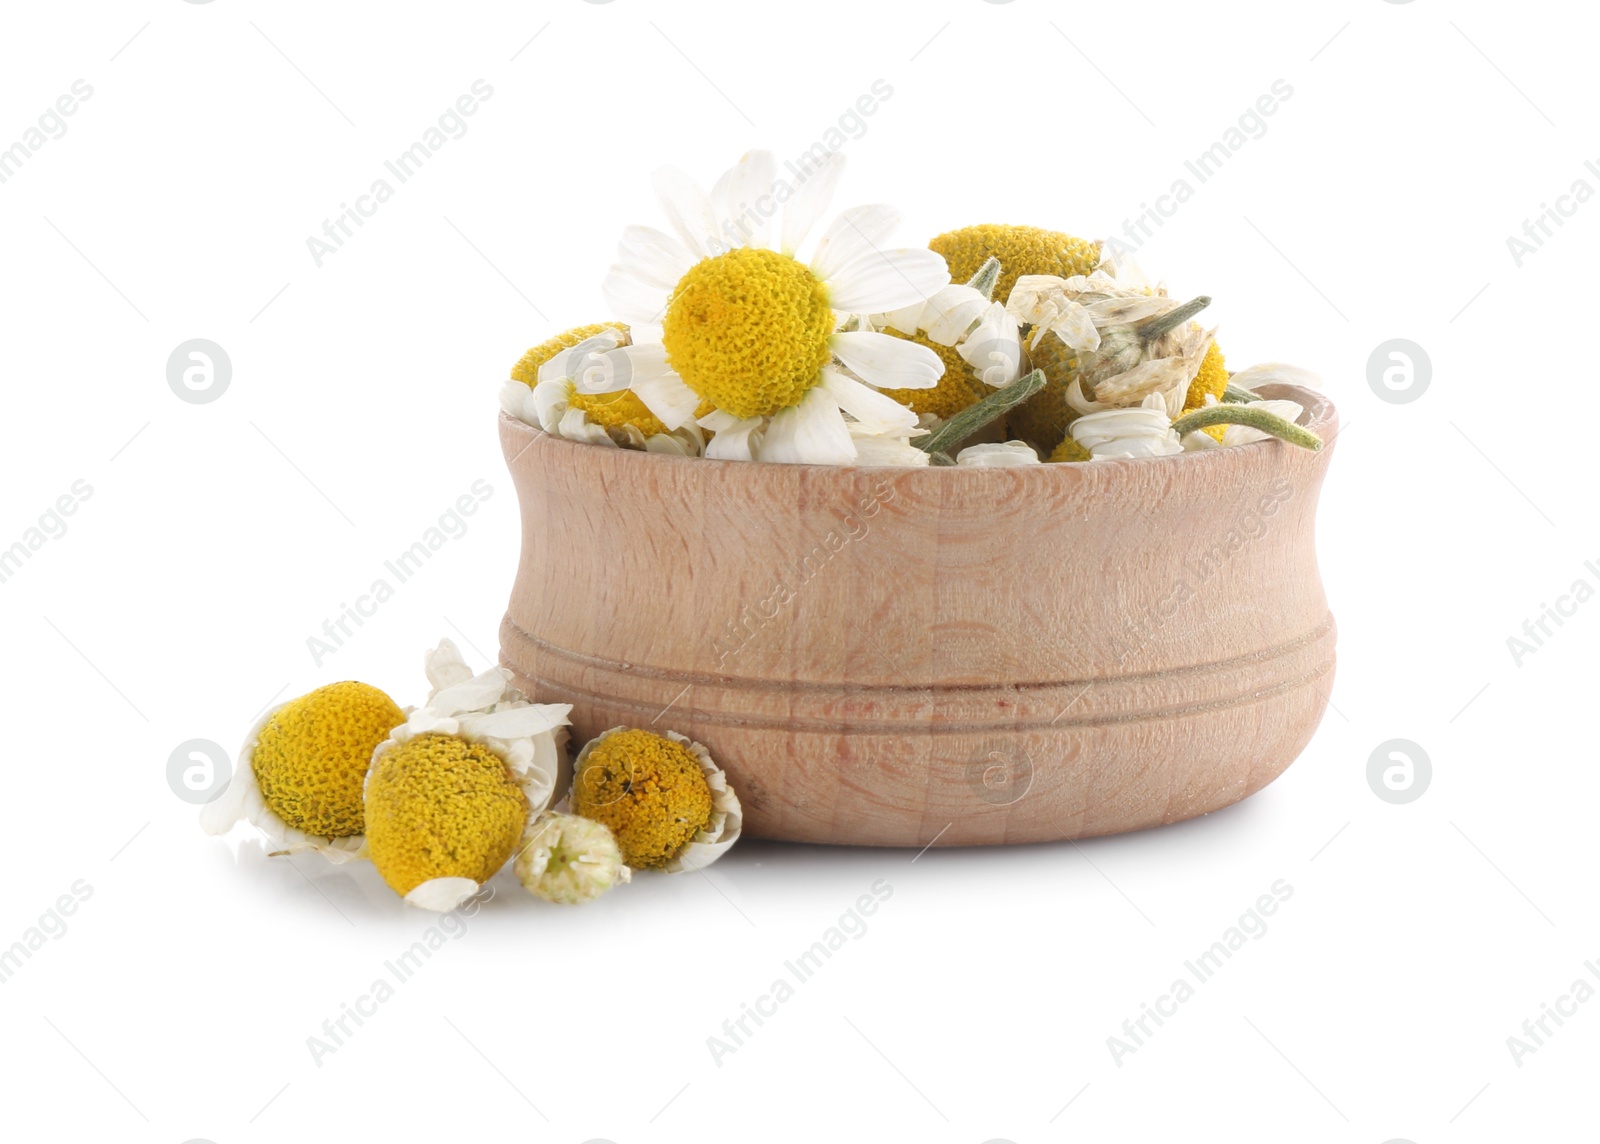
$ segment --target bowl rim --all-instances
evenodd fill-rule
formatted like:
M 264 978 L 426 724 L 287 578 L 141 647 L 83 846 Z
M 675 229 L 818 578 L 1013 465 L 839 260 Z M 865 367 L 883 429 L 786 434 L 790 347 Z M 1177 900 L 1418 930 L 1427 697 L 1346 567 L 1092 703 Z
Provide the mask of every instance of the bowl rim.
M 858 475 L 879 473 L 902 478 L 909 473 L 945 474 L 921 479 L 943 480 L 960 479 L 994 480 L 997 473 L 1016 475 L 1051 471 L 1050 480 L 1088 479 L 1090 472 L 1111 475 L 1129 466 L 1215 464 L 1224 459 L 1243 461 L 1257 457 L 1264 450 L 1275 448 L 1320 458 L 1330 453 L 1339 428 L 1338 410 L 1326 393 L 1290 383 L 1266 383 L 1255 388 L 1264 398 L 1294 400 L 1304 408 L 1297 423 L 1321 436 L 1324 448 L 1314 452 L 1272 438 L 1217 450 L 1205 449 L 1151 457 L 1102 458 L 1089 463 L 1006 466 L 956 466 L 842 465 L 726 460 L 626 448 L 607 449 L 551 434 L 500 409 L 499 414 L 503 429 L 508 426 L 537 438 L 548 438 L 552 447 L 567 447 L 586 451 L 600 449 L 601 454 L 624 464 L 649 463 L 691 464 L 708 475 L 716 472 L 781 470 L 798 474 Z M 618 456 L 633 453 L 642 461 Z M 964 477 L 950 476 L 963 473 L 983 475 Z

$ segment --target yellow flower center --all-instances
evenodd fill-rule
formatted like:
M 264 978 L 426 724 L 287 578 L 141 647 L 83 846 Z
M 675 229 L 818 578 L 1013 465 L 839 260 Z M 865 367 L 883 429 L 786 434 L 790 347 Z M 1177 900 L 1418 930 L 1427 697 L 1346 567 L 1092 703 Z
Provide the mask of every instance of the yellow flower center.
M 631 425 L 647 438 L 668 431 L 663 423 L 653 415 L 640 399 L 630 389 L 601 394 L 581 394 L 569 383 L 568 405 L 583 411 L 590 422 L 606 428 L 620 428 Z
M 612 732 L 590 748 L 573 785 L 573 808 L 578 814 L 609 826 L 628 866 L 654 869 L 666 865 L 711 821 L 712 795 L 698 758 L 686 746 L 650 732 L 635 729 Z
M 977 272 L 988 257 L 999 258 L 1002 273 L 992 296 L 995 301 L 1006 302 L 1018 276 L 1041 274 L 1069 277 L 1089 273 L 1099 264 L 1100 250 L 1097 243 L 1062 233 L 1029 226 L 978 224 L 939 235 L 929 242 L 929 247 L 945 258 L 954 281 L 965 282 Z
M 1079 443 L 1069 433 L 1048 457 L 1048 461 L 1054 463 L 1077 462 L 1084 462 L 1092 460 L 1092 455 L 1089 450 Z
M 1045 373 L 1046 386 L 1009 414 L 1008 429 L 1012 434 L 1036 445 L 1041 452 L 1048 453 L 1065 440 L 1068 428 L 1077 415 L 1066 400 L 1066 389 L 1077 367 L 1076 354 L 1053 333 L 1046 332 L 1035 347 L 1031 343 L 1028 351 L 1031 364 Z
M 364 833 L 363 783 L 373 751 L 387 738 L 391 729 L 405 722 L 405 715 L 387 694 L 364 683 L 351 681 L 327 685 L 284 705 L 263 725 L 252 753 L 252 769 L 265 804 L 287 825 L 314 837 L 349 837 Z
M 1230 379 L 1224 357 L 1217 344 L 1214 340 L 1208 348 L 1197 373 L 1186 393 L 1184 411 L 1188 412 L 1205 406 L 1207 396 L 1214 396 L 1220 401 Z M 1209 426 L 1201 430 L 1220 442 L 1227 426 Z
M 669 362 L 690 389 L 722 410 L 742 418 L 767 416 L 798 404 L 830 358 L 828 339 L 835 325 L 825 286 L 803 263 L 771 250 L 740 248 L 702 260 L 687 272 L 674 289 L 663 324 L 663 340 Z
M 435 878 L 462 877 L 485 883 L 512 857 L 529 815 L 529 802 L 500 757 L 484 746 L 445 734 L 425 734 L 389 750 L 378 759 L 366 792 L 367 848 L 375 867 L 390 887 L 403 896 L 422 883 Z

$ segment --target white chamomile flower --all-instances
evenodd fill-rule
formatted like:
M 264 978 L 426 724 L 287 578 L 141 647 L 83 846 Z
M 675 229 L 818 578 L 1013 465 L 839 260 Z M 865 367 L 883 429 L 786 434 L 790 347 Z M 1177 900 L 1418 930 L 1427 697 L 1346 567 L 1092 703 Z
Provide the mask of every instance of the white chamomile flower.
M 1041 463 L 1038 454 L 1032 446 L 1023 441 L 1010 441 L 1001 443 L 981 443 L 964 448 L 955 457 L 957 466 L 984 467 L 1010 467 L 1024 465 L 1033 465 Z
M 237 769 L 220 795 L 201 809 L 201 829 L 212 835 L 226 834 L 239 821 L 248 821 L 264 835 L 274 855 L 313 851 L 338 864 L 361 856 L 364 844 L 363 786 L 374 749 L 407 717 L 387 694 L 364 683 L 349 681 L 328 685 L 266 711 L 249 730 L 237 760 Z
M 529 822 L 546 809 L 567 780 L 565 745 L 570 704 L 533 704 L 511 683 L 511 672 L 496 666 L 474 676 L 451 641 L 445 640 L 424 660 L 432 691 L 427 703 L 413 712 L 374 751 L 365 782 L 366 852 L 387 884 L 413 906 L 443 912 L 459 907 L 512 858 Z
M 640 226 L 626 229 L 603 290 L 617 317 L 632 325 L 635 344 L 619 349 L 629 362 L 626 384 L 669 430 L 693 420 L 716 434 L 705 450 L 708 458 L 803 463 L 856 464 L 860 435 L 849 428 L 853 420 L 868 434 L 906 438 L 916 427 L 916 414 L 878 390 L 928 389 L 937 383 L 944 365 L 930 349 L 874 330 L 840 328 L 850 315 L 889 312 L 923 301 L 950 281 L 944 259 L 932 250 L 882 248 L 900 215 L 887 205 L 866 205 L 845 210 L 825 231 L 807 262 L 795 254 L 830 201 L 844 161 L 836 153 L 806 171 L 796 183 L 778 176 L 770 152 L 751 152 L 707 193 L 677 170 L 659 171 L 654 184 L 674 234 Z M 579 394 L 603 393 L 620 380 L 586 376 L 576 383 Z M 766 244 L 779 204 L 784 208 L 776 248 Z
M 509 414 L 554 436 L 598 445 L 623 447 L 684 456 L 700 456 L 705 446 L 704 434 L 692 420 L 670 430 L 627 385 L 632 363 L 619 349 L 629 343 L 629 330 L 620 326 L 591 326 L 570 331 L 530 351 L 518 365 L 517 373 L 525 377 L 532 372 L 532 383 L 514 378 L 503 384 L 500 403 Z M 605 389 L 594 394 L 578 389 L 581 380 L 588 389 Z
M 1072 422 L 1069 431 L 1072 437 L 1096 459 L 1149 457 L 1175 454 L 1185 450 L 1173 428 L 1166 399 L 1162 394 L 1151 394 L 1137 407 L 1111 409 L 1084 414 Z
M 514 863 L 518 878 L 529 892 L 552 903 L 575 904 L 595 899 L 618 884 L 630 882 L 631 874 L 607 825 L 580 816 L 548 810 L 530 824 Z

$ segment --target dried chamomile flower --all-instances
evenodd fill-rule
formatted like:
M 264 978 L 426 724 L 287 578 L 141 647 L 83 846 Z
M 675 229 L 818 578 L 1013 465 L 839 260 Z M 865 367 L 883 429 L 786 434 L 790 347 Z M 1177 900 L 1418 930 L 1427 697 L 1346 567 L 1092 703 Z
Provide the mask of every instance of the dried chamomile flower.
M 725 776 L 704 747 L 670 730 L 664 735 L 617 726 L 587 744 L 576 759 L 572 799 L 573 812 L 609 826 L 629 866 L 673 872 L 704 868 L 725 853 L 739 837 L 742 824 L 741 807 Z
M 512 379 L 502 387 L 501 404 L 508 413 L 555 436 L 602 445 L 697 457 L 704 451 L 705 434 L 691 421 L 671 430 L 625 385 L 633 364 L 619 351 L 631 341 L 628 327 L 618 322 L 576 327 L 529 350 L 513 368 Z M 604 392 L 588 392 L 598 386 Z M 625 387 L 615 387 L 620 378 Z
M 991 257 L 1000 260 L 1001 272 L 992 297 L 1002 302 L 1008 299 L 1018 278 L 1024 275 L 1044 274 L 1065 278 L 1090 273 L 1101 261 L 1101 244 L 1062 233 L 1029 226 L 994 224 L 978 224 L 941 234 L 930 241 L 929 247 L 944 256 L 954 280 L 967 281 Z
M 201 827 L 209 834 L 224 834 L 239 820 L 247 820 L 263 832 L 277 854 L 313 850 L 338 863 L 359 856 L 365 830 L 362 791 L 373 751 L 407 716 L 386 693 L 366 684 L 352 681 L 328 685 L 269 710 L 251 727 L 239 756 L 237 771 L 222 795 L 201 810 Z
M 529 825 L 515 861 L 515 872 L 525 888 L 542 899 L 559 904 L 575 904 L 595 899 L 619 883 L 629 882 L 631 873 L 611 832 L 604 823 L 576 815 L 547 811 Z
M 1096 459 L 1149 457 L 1175 454 L 1184 451 L 1183 445 L 1173 428 L 1165 397 L 1151 393 L 1138 407 L 1113 409 L 1085 414 L 1074 421 L 1070 430 L 1072 437 Z
M 963 449 L 955 456 L 957 466 L 980 467 L 1009 467 L 1023 465 L 1035 465 L 1040 463 L 1039 456 L 1033 447 L 1025 442 L 1015 440 L 1002 443 L 979 443 Z
M 933 387 L 943 365 L 930 349 L 873 330 L 842 328 L 847 315 L 889 312 L 923 300 L 950 281 L 943 259 L 929 250 L 887 248 L 886 240 L 900 217 L 891 207 L 870 204 L 845 210 L 826 230 L 806 261 L 796 254 L 830 201 L 844 161 L 837 153 L 795 177 L 781 179 L 772 153 L 752 150 L 707 192 L 677 170 L 658 171 L 654 185 L 674 234 L 643 227 L 627 228 L 603 290 L 616 315 L 634 326 L 635 344 L 618 350 L 628 361 L 628 385 L 668 428 L 693 418 L 716 435 L 705 452 L 712 459 L 835 464 L 857 464 L 860 434 L 849 428 L 852 420 L 869 433 L 905 438 L 916 425 L 916 414 L 879 390 Z M 784 212 L 775 245 L 769 243 L 769 208 L 775 187 Z M 603 378 L 579 381 L 579 392 L 604 392 Z
M 367 852 L 386 883 L 412 905 L 441 912 L 456 908 L 510 860 L 529 820 L 548 807 L 559 784 L 564 785 L 564 747 L 570 704 L 531 704 L 511 683 L 510 672 L 498 667 L 471 676 L 454 644 L 445 639 L 424 661 L 433 690 L 426 705 L 418 709 L 375 750 L 366 784 Z

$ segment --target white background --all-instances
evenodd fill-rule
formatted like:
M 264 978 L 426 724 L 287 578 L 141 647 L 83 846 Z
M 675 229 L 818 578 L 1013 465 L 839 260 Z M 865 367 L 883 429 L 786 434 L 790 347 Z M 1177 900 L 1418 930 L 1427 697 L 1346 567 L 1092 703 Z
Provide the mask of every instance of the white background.
M 1519 667 L 1505 642 L 1600 560 L 1593 505 L 1593 266 L 1600 205 L 1586 204 L 1519 268 L 1505 242 L 1600 159 L 1589 27 L 1573 5 L 1460 3 L 1006 4 L 389 4 L 136 2 L 8 5 L 0 35 L 0 146 L 10 146 L 80 77 L 94 93 L 0 190 L 6 419 L 0 548 L 82 479 L 94 492 L 1 590 L 8 717 L 0 947 L 19 939 L 79 879 L 93 894 L 0 990 L 7 1136 L 178 1142 L 463 1135 L 539 1141 L 840 1138 L 944 1141 L 1211 1138 L 1313 1141 L 1576 1139 L 1590 1121 L 1600 1003 L 1587 1003 L 1519 1067 L 1505 1041 L 1600 958 L 1594 886 L 1594 670 L 1600 603 L 1587 603 Z M 1319 515 L 1322 570 L 1340 633 L 1338 682 L 1318 736 L 1282 779 L 1244 804 L 1187 825 L 1090 842 L 975 851 L 846 851 L 744 842 L 706 877 L 646 878 L 581 911 L 542 906 L 511 884 L 320 1067 L 306 1044 L 428 926 L 366 870 L 267 858 L 245 832 L 210 840 L 165 780 L 172 748 L 197 737 L 235 746 L 259 709 L 331 680 L 358 677 L 417 702 L 422 648 L 449 634 L 481 665 L 492 654 L 519 544 L 515 499 L 495 441 L 496 387 L 525 346 L 604 313 L 598 288 L 623 225 L 661 222 L 646 176 L 672 162 L 708 182 L 752 145 L 799 154 L 880 78 L 894 91 L 852 140 L 841 201 L 901 205 L 906 243 L 973 221 L 1025 222 L 1096 236 L 1118 231 L 1281 78 L 1294 94 L 1139 253 L 1176 293 L 1211 293 L 1231 366 L 1286 359 L 1320 372 L 1346 423 Z M 867 929 L 719 1066 L 706 1042 L 880 878 L 894 889 Z M 480 478 L 494 491 L 470 525 L 320 666 L 305 643 Z M 1115 1063 L 1106 1042 L 1280 878 L 1294 894 L 1250 944 L 1134 1054 Z M 480 78 L 494 93 L 453 139 L 320 269 L 305 243 Z M 166 383 L 167 355 L 191 337 L 217 341 L 232 359 L 231 387 L 211 404 L 181 402 Z M 1414 403 L 1380 401 L 1366 379 L 1373 347 L 1398 336 L 1425 347 L 1433 382 Z M 1368 788 L 1368 755 L 1394 737 L 1422 746 L 1434 775 L 1420 799 L 1392 806 Z

